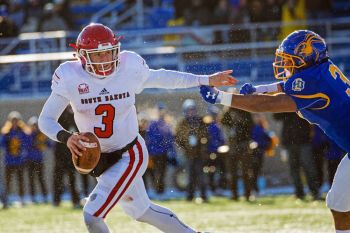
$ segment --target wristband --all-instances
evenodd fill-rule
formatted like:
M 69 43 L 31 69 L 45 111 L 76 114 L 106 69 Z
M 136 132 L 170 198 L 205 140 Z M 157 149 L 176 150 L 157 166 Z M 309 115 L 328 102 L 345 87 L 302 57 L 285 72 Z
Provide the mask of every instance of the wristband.
M 226 92 L 220 91 L 217 98 L 217 103 L 227 106 L 231 107 L 232 103 L 232 95 L 233 97 L 232 93 L 228 93 Z
M 62 143 L 67 144 L 67 142 L 70 136 L 72 136 L 72 133 L 65 130 L 62 130 L 58 132 L 56 137 L 58 141 Z
M 256 92 L 254 93 L 271 93 L 278 92 L 278 85 L 279 85 L 281 84 L 277 82 L 277 83 L 268 84 L 266 85 L 256 86 L 255 89 L 256 87 Z

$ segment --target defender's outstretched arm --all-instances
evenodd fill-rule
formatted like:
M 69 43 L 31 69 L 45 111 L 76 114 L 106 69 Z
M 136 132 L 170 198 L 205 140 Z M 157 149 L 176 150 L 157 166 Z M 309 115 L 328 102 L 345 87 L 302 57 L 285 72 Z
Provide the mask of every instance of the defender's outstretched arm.
M 244 110 L 250 112 L 293 112 L 297 111 L 297 107 L 295 103 L 292 98 L 287 95 L 283 93 L 272 95 L 261 94 L 251 95 L 243 95 L 225 92 L 221 91 L 216 88 L 207 86 L 201 86 L 200 92 L 204 100 L 212 104 L 221 104 L 227 106 Z

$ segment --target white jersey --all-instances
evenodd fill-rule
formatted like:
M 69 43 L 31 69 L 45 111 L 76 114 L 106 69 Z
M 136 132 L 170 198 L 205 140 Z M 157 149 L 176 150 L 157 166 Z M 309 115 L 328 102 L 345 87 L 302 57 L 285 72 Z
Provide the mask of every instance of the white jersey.
M 120 55 L 120 61 L 117 69 L 114 73 L 107 77 L 102 79 L 94 77 L 86 72 L 79 61 L 71 61 L 61 64 L 56 70 L 53 76 L 52 87 L 52 92 L 67 99 L 70 103 L 74 112 L 74 118 L 80 132 L 93 132 L 99 139 L 101 146 L 102 152 L 110 152 L 122 148 L 136 138 L 139 130 L 135 105 L 135 95 L 139 93 L 145 88 L 185 88 L 208 84 L 208 76 L 204 75 L 195 75 L 181 72 L 165 70 L 155 70 L 149 69 L 146 63 L 138 54 L 128 51 L 123 51 Z M 57 140 L 55 133 L 47 133 L 52 139 Z M 43 132 L 49 127 L 44 126 Z M 45 115 L 45 105 L 42 114 Z

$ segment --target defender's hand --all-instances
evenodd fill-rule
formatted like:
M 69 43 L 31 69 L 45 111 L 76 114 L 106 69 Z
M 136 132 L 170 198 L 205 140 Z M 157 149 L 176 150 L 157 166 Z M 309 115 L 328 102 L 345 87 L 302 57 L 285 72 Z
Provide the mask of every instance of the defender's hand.
M 227 70 L 225 71 L 216 73 L 209 76 L 209 86 L 216 86 L 214 87 L 223 86 L 228 86 L 235 85 L 238 81 L 237 79 L 232 76 L 231 77 L 232 70 Z
M 217 88 L 208 86 L 201 86 L 200 89 L 200 93 L 203 99 L 207 102 L 213 104 L 217 103 L 218 99 L 218 96 L 220 92 Z
M 252 94 L 256 92 L 256 88 L 250 83 L 245 83 L 241 88 L 239 92 L 240 94 L 247 95 Z
M 81 151 L 85 151 L 87 149 L 79 142 L 82 141 L 88 142 L 90 140 L 87 137 L 79 134 L 73 134 L 73 135 L 69 137 L 67 142 L 67 146 L 69 149 L 73 157 L 77 159 L 78 156 L 82 156 L 82 155 Z

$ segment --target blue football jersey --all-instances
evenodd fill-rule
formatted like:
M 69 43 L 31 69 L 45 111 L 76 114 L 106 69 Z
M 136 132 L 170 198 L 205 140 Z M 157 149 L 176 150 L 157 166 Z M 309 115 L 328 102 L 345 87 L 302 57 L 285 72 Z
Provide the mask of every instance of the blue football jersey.
M 316 66 L 311 67 L 301 72 L 297 73 L 290 78 L 286 80 L 284 88 L 285 93 L 293 98 L 297 106 L 298 114 L 307 120 L 311 123 L 316 124 L 334 141 L 346 151 L 350 153 L 350 121 L 348 121 L 350 114 L 350 82 L 337 66 L 330 61 L 328 61 Z

